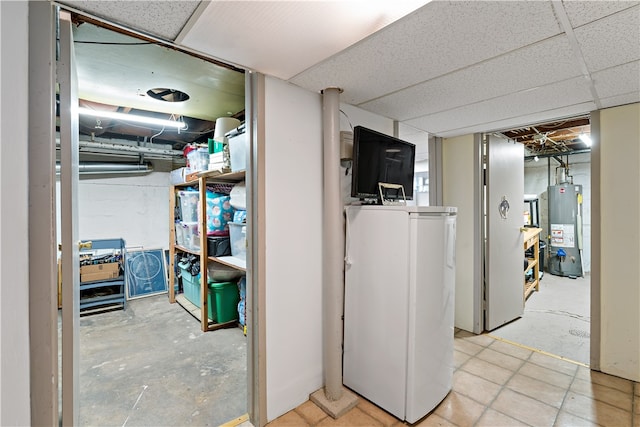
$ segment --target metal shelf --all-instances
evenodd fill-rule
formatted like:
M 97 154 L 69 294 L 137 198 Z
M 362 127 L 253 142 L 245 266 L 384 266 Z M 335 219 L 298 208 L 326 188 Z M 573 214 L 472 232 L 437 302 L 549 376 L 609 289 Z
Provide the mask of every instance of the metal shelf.
M 83 242 L 91 242 L 91 248 L 81 248 L 80 254 L 96 250 L 100 250 L 111 249 L 119 252 L 122 256 L 123 261 L 121 264 L 122 273 L 117 278 L 93 281 L 81 282 L 79 287 L 81 292 L 79 304 L 81 314 L 90 314 L 106 310 L 110 310 L 119 308 L 124 309 L 126 304 L 125 285 L 125 276 L 124 272 L 125 266 L 124 260 L 125 250 L 125 244 L 124 240 L 120 238 L 114 239 L 104 239 L 86 240 Z M 83 298 L 82 291 L 95 290 L 96 291 L 102 289 L 108 294 L 92 296 L 86 295 Z

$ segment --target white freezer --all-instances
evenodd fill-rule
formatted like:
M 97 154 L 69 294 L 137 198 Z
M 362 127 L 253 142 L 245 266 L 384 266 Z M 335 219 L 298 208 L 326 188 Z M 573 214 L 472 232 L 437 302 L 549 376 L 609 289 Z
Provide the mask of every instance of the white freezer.
M 347 221 L 346 236 L 344 344 L 344 384 L 397 417 L 412 423 L 423 417 L 439 404 L 451 389 L 453 370 L 453 345 L 455 258 L 455 227 L 456 209 L 447 207 L 383 206 L 348 206 L 346 210 Z

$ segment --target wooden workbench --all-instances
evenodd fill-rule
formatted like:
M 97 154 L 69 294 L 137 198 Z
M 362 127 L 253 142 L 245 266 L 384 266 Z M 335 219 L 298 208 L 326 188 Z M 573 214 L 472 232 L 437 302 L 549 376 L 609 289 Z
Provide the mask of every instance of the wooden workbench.
M 527 258 L 528 262 L 528 265 L 524 272 L 525 276 L 524 281 L 524 296 L 525 301 L 533 290 L 539 291 L 539 235 L 542 230 L 541 228 L 536 228 L 524 227 L 520 229 L 523 233 L 524 247 L 524 251 L 525 251 L 533 246 L 533 258 Z M 533 281 L 527 281 L 526 276 L 526 272 L 533 268 Z

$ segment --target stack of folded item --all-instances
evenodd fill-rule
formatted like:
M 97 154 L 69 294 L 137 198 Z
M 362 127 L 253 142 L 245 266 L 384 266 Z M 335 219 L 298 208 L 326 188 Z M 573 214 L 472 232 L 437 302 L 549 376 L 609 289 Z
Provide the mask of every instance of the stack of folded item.
M 223 151 L 213 153 L 209 155 L 209 159 L 208 170 L 213 170 L 224 171 L 224 164 Z

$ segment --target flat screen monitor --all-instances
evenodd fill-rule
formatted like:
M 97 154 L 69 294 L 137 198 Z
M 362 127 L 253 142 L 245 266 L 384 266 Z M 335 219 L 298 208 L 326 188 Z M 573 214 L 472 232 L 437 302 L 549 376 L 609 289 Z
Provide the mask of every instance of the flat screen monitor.
M 415 155 L 415 145 L 391 136 L 360 126 L 355 126 L 353 137 L 353 155 L 351 196 L 360 199 L 376 199 L 380 203 L 379 183 L 402 185 L 407 200 L 413 199 L 413 186 Z M 403 197 L 400 192 L 399 197 Z

